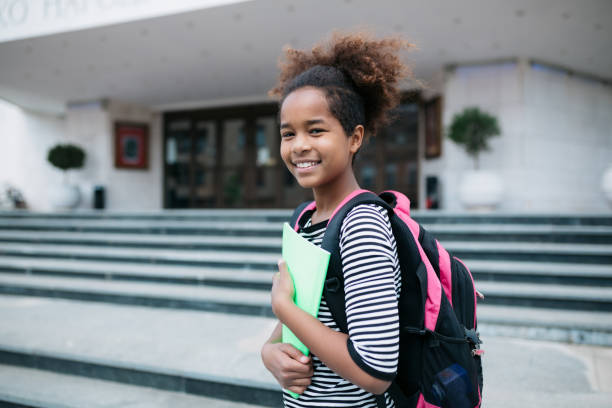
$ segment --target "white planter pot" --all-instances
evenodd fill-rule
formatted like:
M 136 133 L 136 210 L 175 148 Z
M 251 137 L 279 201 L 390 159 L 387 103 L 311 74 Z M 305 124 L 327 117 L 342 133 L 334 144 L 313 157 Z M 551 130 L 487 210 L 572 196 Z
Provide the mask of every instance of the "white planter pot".
M 610 165 L 604 172 L 602 177 L 601 186 L 603 192 L 610 205 L 612 206 L 612 165 Z
M 50 198 L 52 206 L 56 209 L 71 209 L 76 207 L 79 203 L 81 199 L 81 195 L 78 186 L 66 184 L 57 185 L 53 191 L 52 189 Z
M 490 211 L 496 208 L 501 202 L 503 195 L 503 185 L 499 176 L 492 172 L 483 170 L 474 170 L 464 173 L 459 188 L 460 200 L 465 207 L 470 210 L 485 210 Z

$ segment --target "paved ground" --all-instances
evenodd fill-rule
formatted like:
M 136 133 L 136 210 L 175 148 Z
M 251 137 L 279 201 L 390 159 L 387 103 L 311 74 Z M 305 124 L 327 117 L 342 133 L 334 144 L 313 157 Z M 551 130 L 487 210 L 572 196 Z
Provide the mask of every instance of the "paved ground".
M 599 408 L 612 407 L 612 348 L 606 347 L 588 346 L 530 340 L 495 337 L 485 339 L 486 343 L 482 345 L 486 351 L 483 370 L 485 378 L 483 406 L 500 408 L 521 407 L 595 407 Z
M 136 366 L 155 366 L 183 372 L 207 372 L 212 375 L 253 380 L 260 383 L 272 383 L 273 379 L 264 369 L 259 359 L 259 348 L 274 325 L 273 319 L 180 310 L 174 310 L 13 296 L 0 296 L 0 346 L 12 346 L 24 349 L 50 351 L 63 354 L 87 356 L 100 361 L 113 361 Z M 483 340 L 485 381 L 483 406 L 499 408 L 522 407 L 612 407 L 612 348 L 500 337 L 486 336 Z M 16 386 L 26 390 L 34 385 L 17 381 Z M 83 382 L 82 395 L 87 395 L 87 386 Z M 0 384 L 2 376 L 3 366 L 0 366 Z M 210 407 L 225 406 L 220 403 Z M 24 373 L 24 381 L 29 377 Z
M 251 405 L 204 397 L 129 385 L 109 381 L 93 380 L 88 378 L 40 371 L 18 367 L 0 365 L 0 401 L 9 401 L 27 406 L 50 408 L 71 408 L 75 407 L 102 408 L 260 408 L 255 405 Z

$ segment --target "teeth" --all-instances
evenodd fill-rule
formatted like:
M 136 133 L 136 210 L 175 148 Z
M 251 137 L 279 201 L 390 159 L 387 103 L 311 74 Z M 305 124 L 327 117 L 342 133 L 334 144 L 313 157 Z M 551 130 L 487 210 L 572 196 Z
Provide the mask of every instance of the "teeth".
M 301 168 L 305 168 L 314 166 L 318 163 L 314 162 L 301 162 L 303 163 L 298 163 L 297 162 L 296 167 Z

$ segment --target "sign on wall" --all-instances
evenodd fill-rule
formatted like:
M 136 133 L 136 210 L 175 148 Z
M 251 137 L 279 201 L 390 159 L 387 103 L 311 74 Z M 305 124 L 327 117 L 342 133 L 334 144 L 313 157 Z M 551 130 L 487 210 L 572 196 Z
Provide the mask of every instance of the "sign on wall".
M 139 123 L 117 122 L 115 125 L 115 167 L 126 169 L 148 169 L 148 164 L 149 128 L 147 124 Z

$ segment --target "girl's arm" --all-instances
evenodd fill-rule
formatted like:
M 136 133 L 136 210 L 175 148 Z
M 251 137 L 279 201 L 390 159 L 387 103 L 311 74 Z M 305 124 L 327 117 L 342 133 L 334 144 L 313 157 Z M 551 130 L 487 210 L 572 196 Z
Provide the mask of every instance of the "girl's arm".
M 279 321 L 270 337 L 262 347 L 261 352 L 261 357 L 265 366 L 273 375 L 282 387 L 298 394 L 303 393 L 310 383 L 313 372 L 312 362 L 310 357 L 304 355 L 298 350 L 289 344 L 284 343 L 280 343 L 282 332 L 282 326 Z
M 337 332 L 326 326 L 317 319 L 302 310 L 293 303 L 293 294 L 294 290 L 292 280 L 288 272 L 285 262 L 281 260 L 279 264 L 279 273 L 275 274 L 273 281 L 272 296 L 272 307 L 275 314 L 283 324 L 287 325 L 294 334 L 328 367 L 342 377 L 363 389 L 374 394 L 382 394 L 389 386 L 391 382 L 379 379 L 367 373 L 355 363 L 349 353 L 347 346 L 348 334 Z

